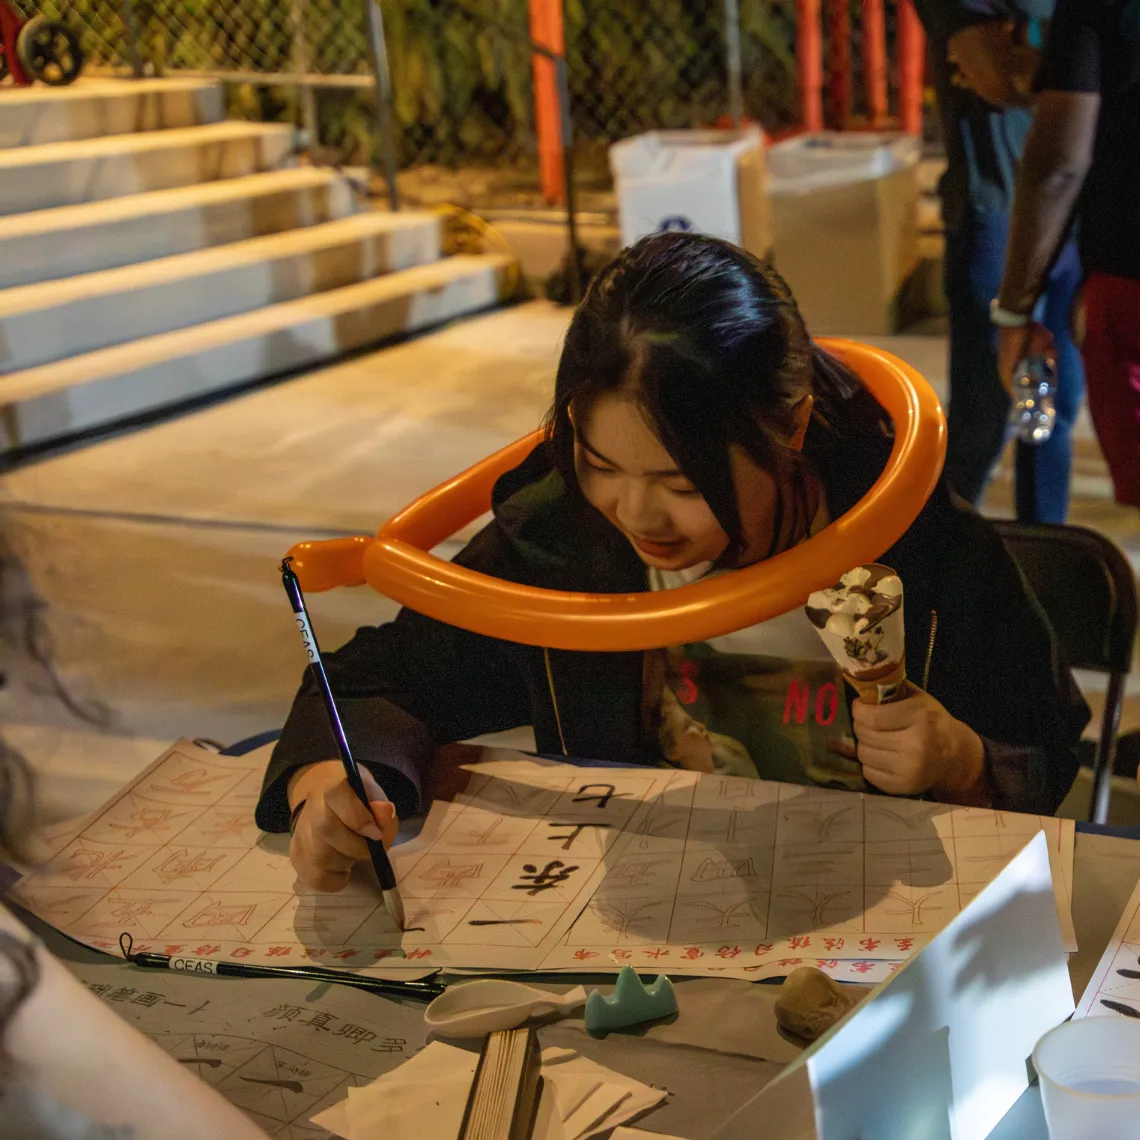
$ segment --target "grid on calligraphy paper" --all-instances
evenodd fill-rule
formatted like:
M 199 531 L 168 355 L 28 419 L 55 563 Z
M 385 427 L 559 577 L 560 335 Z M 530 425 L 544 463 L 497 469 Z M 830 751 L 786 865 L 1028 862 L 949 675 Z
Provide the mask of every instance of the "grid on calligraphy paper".
M 840 960 L 871 970 L 872 961 L 905 959 L 947 924 L 1044 825 L 1061 861 L 1068 822 L 737 778 L 679 773 L 653 801 L 610 860 L 606 875 L 558 951 L 544 962 L 546 968 L 600 967 L 604 961 L 683 972 L 778 972 L 802 964 L 817 964 L 834 972 Z M 1069 894 L 1058 889 L 1064 906 Z
M 348 1071 L 292 1050 L 230 1033 L 198 1032 L 192 1033 L 150 1034 L 151 1038 L 180 1063 L 252 1117 L 272 1135 L 292 1135 L 291 1130 L 280 1131 L 283 1125 L 299 1125 L 304 1135 L 319 1135 L 307 1122 L 319 1110 L 344 1098 L 348 1089 L 366 1082 Z
M 1047 828 L 1064 913 L 1071 881 L 1072 823 L 1065 821 L 667 769 L 584 769 L 517 758 L 481 765 L 455 803 L 435 803 L 417 838 L 391 851 L 408 919 L 404 933 L 393 928 L 369 867 L 360 867 L 344 891 L 322 896 L 295 883 L 284 836 L 263 836 L 251 822 L 261 782 L 260 758 L 220 756 L 181 742 L 74 833 L 57 831 L 45 865 L 16 885 L 17 900 L 66 933 L 102 948 L 115 949 L 120 933 L 131 933 L 136 949 L 280 965 L 315 963 L 387 973 L 438 968 L 615 970 L 625 963 L 679 972 L 756 976 L 810 963 L 844 975 L 874 975 L 920 948 L 962 908 L 1043 825 Z

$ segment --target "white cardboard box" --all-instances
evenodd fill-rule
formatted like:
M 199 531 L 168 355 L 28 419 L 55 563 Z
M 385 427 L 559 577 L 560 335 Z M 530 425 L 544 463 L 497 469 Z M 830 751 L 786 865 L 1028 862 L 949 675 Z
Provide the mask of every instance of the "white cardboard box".
M 623 245 L 627 247 L 646 235 L 666 230 L 689 230 L 718 236 L 766 257 L 772 244 L 764 135 L 757 126 L 739 130 L 687 130 L 650 132 L 621 141 L 610 148 L 609 158 L 618 197 Z
M 882 335 L 897 332 L 899 294 L 918 264 L 918 144 L 910 136 L 856 133 L 801 135 L 770 148 L 768 155 L 774 264 L 790 286 L 811 334 Z

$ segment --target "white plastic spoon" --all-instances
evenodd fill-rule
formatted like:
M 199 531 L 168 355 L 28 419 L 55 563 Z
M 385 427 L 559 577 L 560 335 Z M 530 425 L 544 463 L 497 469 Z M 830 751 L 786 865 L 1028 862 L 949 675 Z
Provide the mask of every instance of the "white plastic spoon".
M 462 1038 L 483 1036 L 492 1032 L 518 1027 L 530 1018 L 554 1012 L 566 1016 L 586 1002 L 586 989 L 579 985 L 563 995 L 507 980 L 484 979 L 451 986 L 427 1006 L 424 1013 L 425 1022 L 429 1030 L 443 1036 Z

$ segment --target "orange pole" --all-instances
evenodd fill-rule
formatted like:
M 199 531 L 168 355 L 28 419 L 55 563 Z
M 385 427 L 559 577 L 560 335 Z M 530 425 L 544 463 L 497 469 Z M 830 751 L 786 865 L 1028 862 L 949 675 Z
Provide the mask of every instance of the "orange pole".
M 844 130 L 850 127 L 852 104 L 852 73 L 849 43 L 851 34 L 849 0 L 827 0 L 828 6 L 828 107 L 831 124 L 837 129 Z
M 565 205 L 563 149 L 556 67 L 552 60 L 533 53 L 534 102 L 541 188 L 547 205 Z M 565 43 L 562 0 L 529 0 L 531 38 L 535 43 L 559 55 L 565 53 Z
M 820 20 L 820 0 L 796 0 L 796 44 L 801 103 L 801 124 L 804 131 L 818 131 L 823 129 L 822 90 L 823 83 L 822 68 L 822 42 Z
M 863 0 L 862 52 L 869 125 L 875 129 L 880 129 L 886 124 L 888 112 L 888 88 L 886 58 L 886 40 L 884 0 Z
M 911 0 L 899 0 L 898 15 L 898 40 L 900 100 L 900 118 L 903 131 L 921 136 L 923 115 L 923 93 L 925 62 L 925 35 L 916 11 Z

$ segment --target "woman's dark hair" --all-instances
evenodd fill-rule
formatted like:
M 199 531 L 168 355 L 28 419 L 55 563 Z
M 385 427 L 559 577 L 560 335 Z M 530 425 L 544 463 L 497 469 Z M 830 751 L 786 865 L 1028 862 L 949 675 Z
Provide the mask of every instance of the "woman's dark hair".
M 92 715 L 69 696 L 55 670 L 45 620 L 45 603 L 38 597 L 16 554 L 0 530 L 0 644 L 15 647 L 47 675 L 51 688 L 75 716 L 92 721 Z M 35 859 L 28 842 L 34 822 L 34 776 L 23 756 L 0 736 L 0 863 L 26 865 Z M 14 1014 L 38 983 L 39 973 L 34 944 L 0 929 L 0 1087 L 9 1075 L 3 1045 L 4 1034 Z
M 0 739 L 0 862 L 23 862 L 29 857 L 24 842 L 32 809 L 33 791 L 32 775 L 21 755 Z M 4 1034 L 15 1012 L 35 987 L 39 977 L 34 945 L 0 929 L 0 1089 L 8 1075 L 7 1058 L 3 1048 Z
M 603 393 L 624 388 L 634 393 L 652 430 L 707 502 L 730 539 L 725 557 L 731 559 L 743 550 L 744 539 L 729 460 L 729 447 L 737 444 L 756 462 L 779 476 L 775 544 L 789 511 L 797 512 L 791 524 L 803 534 L 808 525 L 802 456 L 782 444 L 794 434 L 793 407 L 805 396 L 848 396 L 849 391 L 823 392 L 813 366 L 815 350 L 787 285 L 771 266 L 733 245 L 707 236 L 674 232 L 647 237 L 620 254 L 592 283 L 568 330 L 557 374 L 554 402 L 547 418 L 547 437 L 557 466 L 571 486 L 575 485 L 571 412 L 581 424 L 594 400 Z

